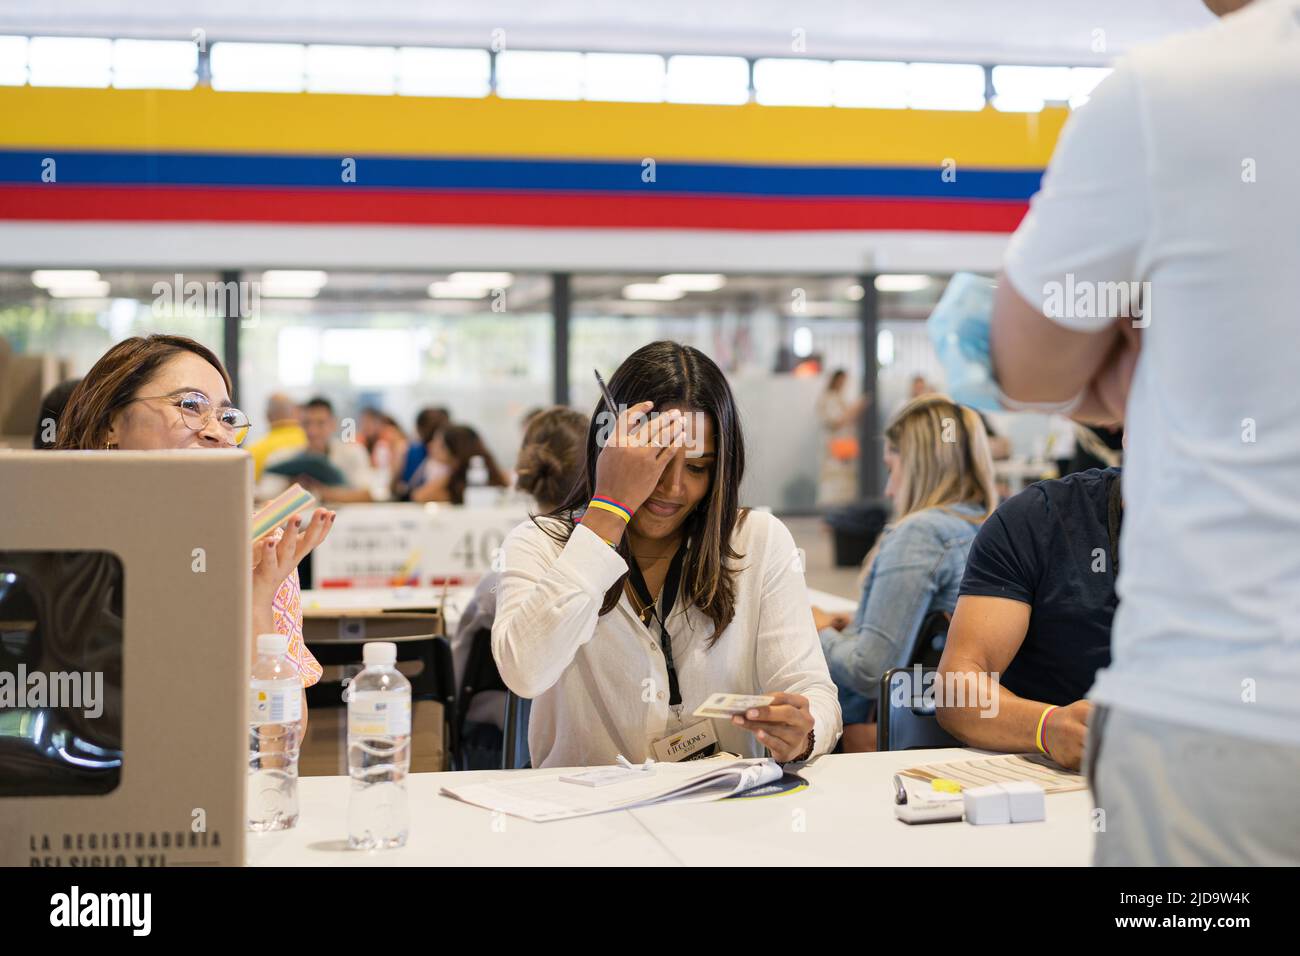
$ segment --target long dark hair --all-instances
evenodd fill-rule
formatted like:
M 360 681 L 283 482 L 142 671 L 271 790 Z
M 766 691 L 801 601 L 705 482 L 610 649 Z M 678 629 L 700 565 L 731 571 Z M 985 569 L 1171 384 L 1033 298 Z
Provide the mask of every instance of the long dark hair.
M 736 560 L 743 557 L 732 548 L 733 531 L 743 518 L 739 506 L 739 490 L 744 470 L 744 444 L 740 418 L 729 384 L 718 366 L 700 350 L 671 341 L 657 341 L 641 347 L 624 360 L 607 384 L 619 409 L 652 400 L 655 412 L 674 406 L 709 415 L 716 443 L 716 457 L 708 492 L 681 525 L 688 548 L 681 585 L 684 604 L 698 607 L 714 624 L 709 647 L 717 641 L 734 616 Z M 603 404 L 596 405 L 587 434 L 585 470 L 567 498 L 543 520 L 534 519 L 540 528 L 557 541 L 565 542 L 592 496 L 603 425 L 606 434 L 610 427 Z M 606 592 L 599 614 L 606 614 L 616 606 L 624 586 L 625 574 Z M 632 562 L 627 536 L 619 545 L 619 555 Z
M 468 472 L 471 460 L 475 455 L 483 458 L 488 474 L 488 486 L 505 487 L 509 484 L 492 455 L 476 431 L 468 425 L 448 425 L 438 432 L 448 453 L 454 460 L 448 480 L 449 497 L 454 504 L 463 504 L 464 493 L 468 483 Z

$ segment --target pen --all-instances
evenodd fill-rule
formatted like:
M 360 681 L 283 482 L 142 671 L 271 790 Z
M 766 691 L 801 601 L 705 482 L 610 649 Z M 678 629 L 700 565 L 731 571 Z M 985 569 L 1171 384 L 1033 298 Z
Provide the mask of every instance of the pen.
M 895 800 L 896 804 L 902 805 L 908 802 L 907 792 L 899 776 L 897 774 L 893 776 L 893 782 L 896 788 Z
M 604 402 L 609 412 L 617 422 L 618 414 L 612 395 L 598 370 L 593 369 L 594 375 L 601 390 Z

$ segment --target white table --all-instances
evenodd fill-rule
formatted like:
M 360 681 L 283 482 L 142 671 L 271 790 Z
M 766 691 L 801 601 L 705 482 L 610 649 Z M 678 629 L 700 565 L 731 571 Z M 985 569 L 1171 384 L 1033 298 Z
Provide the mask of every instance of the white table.
M 440 587 L 418 586 L 385 587 L 358 587 L 313 589 L 302 591 L 302 608 L 307 609 L 322 609 L 334 611 L 354 611 L 372 609 L 392 611 L 442 606 L 444 589 Z M 447 635 L 454 634 L 462 612 L 472 596 L 474 588 L 466 586 L 451 586 L 446 589 L 445 618 Z
M 422 587 L 403 586 L 382 588 L 332 588 L 305 590 L 302 594 L 302 607 L 307 608 L 318 608 L 336 611 L 374 609 L 396 611 L 414 607 L 439 607 L 443 601 L 442 587 Z M 453 586 L 446 589 L 445 619 L 448 636 L 455 633 L 462 612 L 473 594 L 473 588 L 465 586 Z M 856 600 L 809 588 L 808 592 L 809 602 L 831 613 L 844 613 L 852 616 L 857 606 Z
M 411 804 L 411 837 L 401 850 L 367 853 L 346 850 L 346 812 L 349 782 L 345 777 L 306 777 L 300 781 L 300 820 L 295 830 L 247 836 L 247 861 L 252 865 L 286 866 L 521 865 L 689 865 L 693 866 L 906 865 L 1088 865 L 1092 856 L 1091 792 L 1047 795 L 1047 820 L 1042 823 L 976 827 L 961 822 L 908 827 L 892 816 L 893 773 L 923 763 L 977 756 L 978 751 L 943 750 L 826 756 L 803 771 L 812 785 L 805 791 L 748 801 L 663 806 L 539 824 L 497 814 L 439 795 L 439 787 L 450 778 L 460 783 L 490 775 L 544 773 L 549 771 L 490 771 L 412 775 L 407 781 Z M 926 785 L 908 780 L 909 789 Z

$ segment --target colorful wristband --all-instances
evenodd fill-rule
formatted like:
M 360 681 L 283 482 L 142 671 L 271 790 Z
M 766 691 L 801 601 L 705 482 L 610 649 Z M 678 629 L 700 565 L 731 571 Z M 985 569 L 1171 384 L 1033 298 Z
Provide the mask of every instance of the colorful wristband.
M 1048 753 L 1045 744 L 1045 736 L 1046 720 L 1051 713 L 1059 707 L 1056 706 L 1047 706 L 1040 716 L 1036 732 L 1036 745 L 1040 752 L 1047 756 Z
M 625 523 L 630 523 L 632 513 L 627 507 L 613 499 L 598 496 L 592 498 L 589 504 L 588 508 L 596 508 L 616 515 L 624 520 Z

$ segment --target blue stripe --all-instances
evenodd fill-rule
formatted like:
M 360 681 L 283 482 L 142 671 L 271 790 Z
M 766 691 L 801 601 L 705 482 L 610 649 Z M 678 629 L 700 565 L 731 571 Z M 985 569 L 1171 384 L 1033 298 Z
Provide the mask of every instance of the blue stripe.
M 644 182 L 642 161 L 592 161 L 355 157 L 355 182 L 343 182 L 344 160 L 340 158 L 222 154 L 30 151 L 0 151 L 0 183 L 40 184 L 49 158 L 55 160 L 55 183 L 96 185 L 243 186 L 314 188 L 351 188 L 643 193 L 650 191 L 684 194 L 785 197 L 880 197 L 951 198 L 1026 201 L 1038 190 L 1041 171 L 960 169 L 954 181 L 945 183 L 939 167 L 817 167 L 657 162 L 653 182 Z

